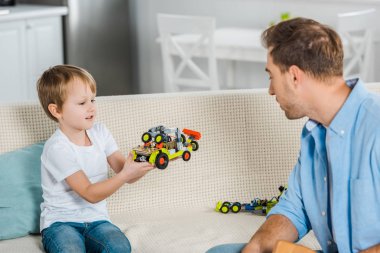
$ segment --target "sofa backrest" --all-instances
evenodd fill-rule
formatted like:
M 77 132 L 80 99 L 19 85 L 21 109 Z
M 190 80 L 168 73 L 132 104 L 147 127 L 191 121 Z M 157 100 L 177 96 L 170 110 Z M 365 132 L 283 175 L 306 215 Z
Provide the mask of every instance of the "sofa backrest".
M 193 208 L 208 206 L 213 207 L 218 200 L 249 201 L 256 197 L 268 198 L 278 194 L 277 187 L 286 183 L 289 174 L 297 160 L 301 129 L 306 119 L 288 121 L 274 98 L 268 95 L 266 90 L 236 90 L 234 91 L 194 92 L 188 93 L 110 96 L 97 98 L 98 112 L 97 120 L 105 124 L 112 133 L 121 150 L 126 154 L 134 147 L 141 144 L 141 135 L 151 127 L 161 124 L 168 127 L 188 128 L 201 132 L 203 137 L 199 140 L 199 150 L 192 153 L 190 161 L 186 162 L 181 159 L 169 162 L 169 166 L 164 170 L 155 170 L 136 183 L 124 186 L 107 200 L 110 214 L 125 212 L 138 212 L 143 209 L 149 209 Z M 46 116 L 38 103 L 0 106 L 0 153 L 8 151 L 47 139 L 55 130 L 56 124 Z

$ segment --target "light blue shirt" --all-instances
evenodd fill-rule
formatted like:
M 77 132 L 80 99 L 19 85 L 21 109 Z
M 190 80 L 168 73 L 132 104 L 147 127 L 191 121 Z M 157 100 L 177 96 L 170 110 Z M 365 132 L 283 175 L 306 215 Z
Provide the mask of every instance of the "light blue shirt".
M 312 228 L 324 252 L 336 252 L 337 247 L 340 253 L 355 252 L 363 250 L 380 243 L 380 97 L 367 91 L 363 84 L 357 78 L 346 82 L 352 89 L 351 93 L 340 110 L 327 128 L 320 124 L 311 120 L 306 123 L 302 131 L 301 142 L 301 151 L 297 162 L 289 178 L 288 189 L 282 196 L 280 201 L 271 211 L 268 217 L 273 214 L 281 214 L 289 218 L 295 226 L 301 239 Z M 332 232 L 329 227 L 329 219 L 331 219 Z M 330 188 L 331 206 L 329 199 L 329 186 Z

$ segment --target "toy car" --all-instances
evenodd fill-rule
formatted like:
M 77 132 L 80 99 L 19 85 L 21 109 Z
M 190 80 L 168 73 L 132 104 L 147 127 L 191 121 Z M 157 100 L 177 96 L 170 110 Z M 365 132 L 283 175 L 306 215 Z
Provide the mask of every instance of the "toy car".
M 143 134 L 141 138 L 144 144 L 136 147 L 132 150 L 134 160 L 140 162 L 150 162 L 151 164 L 155 164 L 158 169 L 165 169 L 168 165 L 170 160 L 181 156 L 184 161 L 190 160 L 192 151 L 197 151 L 199 147 L 198 141 L 201 137 L 200 133 L 196 131 L 188 129 L 179 130 L 179 128 L 167 128 L 161 125 L 153 127 Z
M 274 206 L 278 203 L 281 196 L 286 189 L 287 188 L 283 186 L 279 186 L 280 195 L 276 197 L 272 197 L 270 200 L 264 199 L 255 198 L 249 203 L 245 203 L 241 204 L 240 202 L 218 201 L 215 210 L 221 212 L 225 214 L 229 212 L 230 210 L 234 213 L 237 213 L 241 211 L 246 211 L 251 212 L 258 215 L 267 215 Z

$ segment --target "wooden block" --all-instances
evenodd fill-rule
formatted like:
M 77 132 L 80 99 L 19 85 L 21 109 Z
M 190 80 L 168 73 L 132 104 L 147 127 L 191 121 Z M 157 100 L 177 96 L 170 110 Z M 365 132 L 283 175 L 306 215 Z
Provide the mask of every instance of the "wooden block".
M 274 253 L 316 253 L 316 251 L 310 249 L 304 246 L 300 245 L 285 241 L 278 241 L 273 252 Z

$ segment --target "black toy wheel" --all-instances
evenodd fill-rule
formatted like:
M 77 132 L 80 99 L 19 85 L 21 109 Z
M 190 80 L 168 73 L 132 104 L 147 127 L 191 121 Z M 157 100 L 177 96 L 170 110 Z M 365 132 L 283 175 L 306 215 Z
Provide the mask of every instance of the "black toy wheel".
M 197 141 L 191 141 L 191 143 L 193 151 L 197 151 L 199 147 L 199 143 L 198 145 Z
M 186 142 L 186 138 L 184 134 L 181 134 L 181 142 L 184 144 Z
M 157 155 L 155 162 L 156 167 L 159 169 L 164 169 L 168 166 L 169 160 L 168 156 L 164 153 L 161 153 Z
M 190 160 L 191 156 L 191 153 L 188 151 L 184 151 L 182 155 L 183 160 L 186 161 Z
M 154 141 L 158 144 L 162 143 L 164 140 L 164 138 L 162 134 L 157 134 L 154 139 Z
M 147 143 L 151 141 L 152 137 L 150 133 L 149 132 L 145 132 L 142 136 L 142 138 L 141 138 L 144 143 Z

